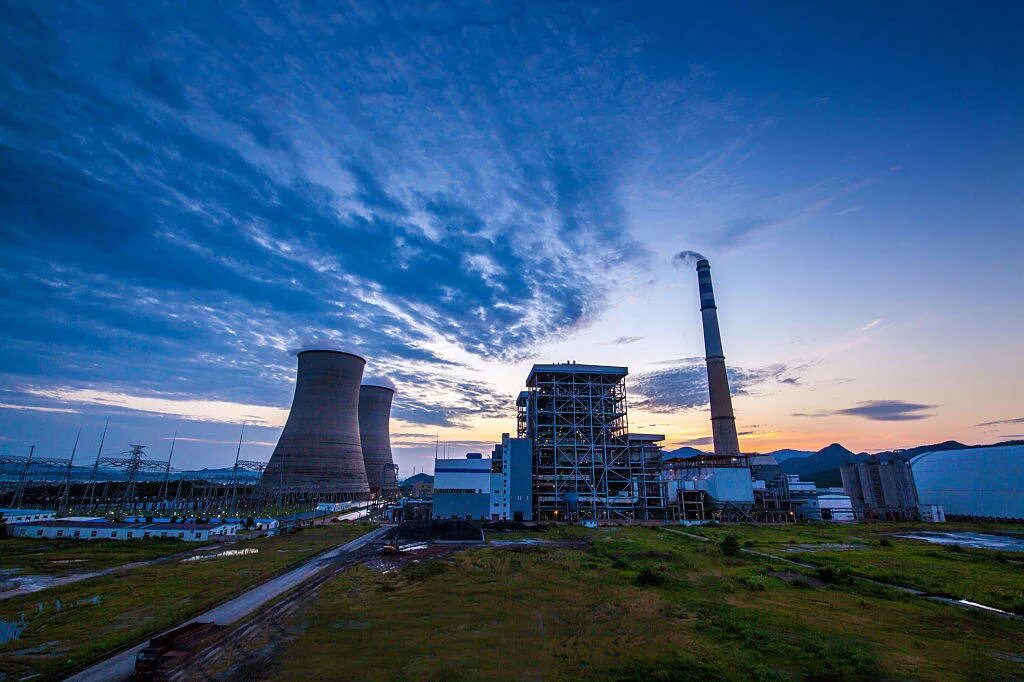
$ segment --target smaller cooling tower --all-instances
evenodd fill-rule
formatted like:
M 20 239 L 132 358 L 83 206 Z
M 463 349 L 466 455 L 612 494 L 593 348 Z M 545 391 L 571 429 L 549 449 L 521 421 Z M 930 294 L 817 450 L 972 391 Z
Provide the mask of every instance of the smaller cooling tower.
M 394 389 L 383 386 L 365 384 L 360 387 L 359 402 L 359 425 L 364 465 L 371 492 L 375 494 L 388 494 L 397 491 L 397 478 L 391 450 L 389 423 Z
M 349 353 L 326 350 L 308 350 L 298 353 L 298 370 L 293 401 L 287 421 L 274 452 L 261 478 L 260 487 L 262 494 L 341 499 L 362 499 L 368 496 L 369 490 L 361 446 L 358 415 L 359 391 L 365 362 L 363 358 Z

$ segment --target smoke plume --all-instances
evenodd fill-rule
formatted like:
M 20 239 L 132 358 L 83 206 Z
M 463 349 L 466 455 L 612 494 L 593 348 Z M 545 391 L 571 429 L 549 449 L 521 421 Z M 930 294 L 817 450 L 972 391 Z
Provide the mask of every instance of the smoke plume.
M 705 259 L 705 256 L 697 252 L 688 250 L 684 250 L 676 254 L 673 258 L 673 262 L 676 267 L 694 267 L 699 260 Z

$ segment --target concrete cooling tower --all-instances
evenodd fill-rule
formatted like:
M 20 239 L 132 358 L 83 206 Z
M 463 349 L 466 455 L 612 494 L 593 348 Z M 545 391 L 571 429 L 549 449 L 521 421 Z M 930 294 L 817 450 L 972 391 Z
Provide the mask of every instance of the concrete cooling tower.
M 373 494 L 389 494 L 397 491 L 397 477 L 391 451 L 389 426 L 391 408 L 394 390 L 384 386 L 364 384 L 360 387 L 359 402 L 359 425 L 364 463 L 370 489 Z
M 261 478 L 260 489 L 264 495 L 293 499 L 363 499 L 370 495 L 360 438 L 358 411 L 360 386 L 365 365 L 363 358 L 349 353 L 325 350 L 308 350 L 298 353 L 298 371 L 293 401 L 287 421 L 274 452 Z

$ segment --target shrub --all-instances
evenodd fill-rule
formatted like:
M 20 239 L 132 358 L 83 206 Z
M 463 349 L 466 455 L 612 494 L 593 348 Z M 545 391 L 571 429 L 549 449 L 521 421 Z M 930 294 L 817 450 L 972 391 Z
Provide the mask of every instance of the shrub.
M 888 538 L 884 537 L 879 541 L 879 546 L 889 547 L 893 544 L 891 542 Z
M 768 578 L 760 573 L 740 579 L 740 583 L 749 589 L 755 591 L 766 591 L 768 587 Z
M 729 534 L 720 542 L 720 548 L 723 554 L 727 556 L 735 556 L 739 553 L 740 547 L 739 541 L 735 535 Z
M 666 580 L 663 574 L 651 568 L 647 567 L 647 568 L 642 569 L 635 579 L 638 586 L 645 587 L 657 587 L 665 584 Z
M 828 566 L 826 567 L 820 567 L 817 571 L 817 577 L 823 582 L 829 584 L 841 584 L 849 581 L 849 573 L 844 569 Z

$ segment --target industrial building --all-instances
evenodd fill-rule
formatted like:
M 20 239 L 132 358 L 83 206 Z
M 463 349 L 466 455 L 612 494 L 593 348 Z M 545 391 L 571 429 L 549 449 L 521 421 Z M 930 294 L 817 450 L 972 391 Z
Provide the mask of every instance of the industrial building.
M 52 539 L 101 540 L 125 540 L 155 538 L 193 542 L 207 541 L 218 536 L 235 535 L 241 526 L 238 522 L 194 523 L 121 523 L 110 521 L 55 519 L 14 524 L 9 531 L 13 537 Z
M 908 467 L 912 470 L 918 496 L 923 505 L 940 505 L 946 514 L 953 516 L 1000 519 L 1024 520 L 1024 444 L 926 452 L 911 459 Z
M 502 443 L 496 444 L 492 454 L 491 520 L 509 520 L 519 522 L 533 520 L 532 483 L 532 442 L 526 438 L 512 438 L 506 432 L 502 437 Z
M 911 468 L 906 461 L 895 458 L 882 459 L 874 456 L 870 461 L 845 464 L 840 469 L 844 490 L 851 500 L 855 511 L 860 518 L 898 521 L 919 519 L 919 503 L 918 494 Z
M 298 369 L 294 397 L 287 421 L 274 451 L 260 480 L 259 493 L 281 505 L 308 503 L 322 501 L 361 500 L 369 497 L 370 491 L 361 443 L 358 406 L 365 359 L 354 354 L 330 350 L 309 350 L 298 353 Z
M 394 389 L 387 386 L 371 384 L 362 384 L 359 392 L 358 415 L 359 430 L 365 471 L 371 493 L 378 496 L 391 497 L 397 493 L 397 468 L 393 460 L 390 441 L 390 416 Z
M 29 509 L 20 509 L 0 508 L 0 522 L 11 524 L 45 520 L 53 520 L 56 516 L 55 512 L 51 510 Z
M 431 517 L 436 520 L 488 520 L 491 514 L 492 462 L 491 458 L 484 458 L 481 453 L 468 453 L 464 459 L 435 459 L 433 499 Z
M 641 440 L 632 442 L 639 452 L 632 452 L 627 420 L 625 382 L 628 370 L 623 367 L 567 363 L 534 365 L 517 400 L 517 436 L 531 440 L 533 452 L 533 514 L 535 519 L 576 519 L 660 518 L 664 512 L 661 491 L 657 488 L 660 477 L 660 458 L 651 454 L 659 451 L 656 442 Z

